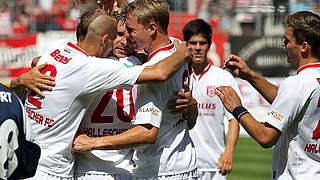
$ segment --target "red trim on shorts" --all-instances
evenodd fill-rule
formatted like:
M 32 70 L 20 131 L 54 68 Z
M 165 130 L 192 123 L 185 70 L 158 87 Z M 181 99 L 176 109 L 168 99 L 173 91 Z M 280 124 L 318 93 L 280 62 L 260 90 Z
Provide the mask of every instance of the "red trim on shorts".
M 77 46 L 75 45 L 70 42 L 68 42 L 67 45 L 81 52 L 87 56 L 90 56 L 88 54 Z
M 319 68 L 320 67 L 320 63 L 315 63 L 311 64 L 307 64 L 301 67 L 297 70 L 297 74 L 304 70 L 308 68 Z
M 171 44 L 167 46 L 163 47 L 162 47 L 154 51 L 149 55 L 148 60 L 148 61 L 156 54 L 161 51 L 166 51 L 171 49 L 174 48 L 174 43 Z

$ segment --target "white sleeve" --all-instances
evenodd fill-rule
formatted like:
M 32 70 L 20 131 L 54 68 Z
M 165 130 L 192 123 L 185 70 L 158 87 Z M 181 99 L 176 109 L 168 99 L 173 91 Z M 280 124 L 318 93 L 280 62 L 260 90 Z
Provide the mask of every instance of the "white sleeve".
M 89 57 L 89 63 L 86 64 L 85 68 L 86 76 L 88 77 L 85 89 L 85 91 L 90 93 L 95 92 L 101 90 L 106 90 L 113 89 L 124 88 L 128 90 L 134 85 L 144 68 L 143 66 L 128 65 L 111 59 L 104 59 L 92 57 Z
M 284 80 L 280 85 L 277 96 L 276 97 L 271 106 L 269 111 L 266 116 L 265 115 L 264 121 L 268 123 L 282 132 L 286 130 L 293 122 L 295 117 L 296 117 L 297 113 L 299 113 L 303 105 L 303 102 L 302 97 L 300 93 L 300 87 L 296 82 L 294 78 L 290 77 Z
M 148 84 L 142 84 L 144 85 L 139 85 L 137 88 L 137 99 L 135 102 L 135 109 L 136 111 L 134 120 L 132 121 L 134 125 L 141 124 L 150 124 L 158 128 L 160 127 L 160 126 L 162 115 L 164 104 L 163 100 L 164 98 L 162 97 L 164 92 L 160 89 L 162 89 L 160 85 Z

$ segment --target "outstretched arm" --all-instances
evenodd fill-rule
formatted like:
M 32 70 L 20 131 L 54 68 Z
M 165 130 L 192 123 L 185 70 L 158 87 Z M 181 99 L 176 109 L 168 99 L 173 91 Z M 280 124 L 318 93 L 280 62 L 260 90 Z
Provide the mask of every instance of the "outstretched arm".
M 271 105 L 277 95 L 278 89 L 278 87 L 272 84 L 265 79 L 260 75 L 256 73 L 250 69 L 242 58 L 238 56 L 234 55 L 229 55 L 226 60 L 225 67 L 226 68 L 230 69 L 234 74 L 242 79 L 246 80 L 265 98 Z
M 187 51 L 186 42 L 181 43 L 181 44 L 176 40 L 174 41 L 176 49 L 176 52 L 170 56 L 164 59 L 153 65 L 145 67 L 145 68 L 140 75 L 136 83 L 141 84 L 141 83 L 154 82 L 162 82 L 166 80 L 173 74 L 184 64 L 187 59 L 188 55 Z
M 152 144 L 156 142 L 158 132 L 158 128 L 153 126 L 149 124 L 143 125 L 137 125 L 133 128 L 126 131 L 120 134 L 95 138 L 89 138 L 86 134 L 82 134 L 76 137 L 73 143 L 72 151 L 73 153 L 78 152 L 86 152 L 92 150 L 114 150 L 134 148 L 135 147 L 146 144 Z
M 239 134 L 239 124 L 235 118 L 234 118 L 230 120 L 229 119 L 229 124 L 227 138 L 227 142 L 226 146 L 225 151 L 221 156 L 218 161 L 218 166 L 219 172 L 223 175 L 224 175 L 231 172 L 232 166 L 233 155 L 236 144 L 238 140 Z
M 236 117 L 237 119 L 244 128 L 252 138 L 254 138 L 262 147 L 267 148 L 272 147 L 277 141 L 281 134 L 281 132 L 272 126 L 266 123 L 262 123 L 258 121 L 249 113 L 244 113 L 239 119 Z M 220 86 L 222 87 L 218 87 L 216 93 L 223 103 L 225 107 L 229 112 L 233 114 L 234 110 L 238 107 L 242 106 L 241 100 L 240 99 L 234 90 L 229 86 Z

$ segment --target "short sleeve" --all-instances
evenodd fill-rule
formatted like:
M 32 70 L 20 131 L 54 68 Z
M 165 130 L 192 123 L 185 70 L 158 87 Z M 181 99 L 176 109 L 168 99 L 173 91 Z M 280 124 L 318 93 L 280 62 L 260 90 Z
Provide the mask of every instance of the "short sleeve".
M 303 102 L 300 93 L 300 86 L 298 85 L 293 77 L 288 77 L 290 78 L 285 79 L 280 85 L 277 96 L 276 97 L 270 108 L 270 109 L 264 119 L 264 121 L 268 123 L 282 132 L 286 130 L 293 122 L 296 119 L 294 119 L 303 106 Z
M 163 100 L 162 95 L 163 92 L 158 89 L 162 86 L 156 86 L 153 84 L 145 84 L 137 86 L 137 90 L 139 98 L 138 97 L 135 103 L 136 113 L 133 122 L 134 125 L 143 124 L 150 124 L 158 128 L 160 127 L 162 115 L 164 104 Z

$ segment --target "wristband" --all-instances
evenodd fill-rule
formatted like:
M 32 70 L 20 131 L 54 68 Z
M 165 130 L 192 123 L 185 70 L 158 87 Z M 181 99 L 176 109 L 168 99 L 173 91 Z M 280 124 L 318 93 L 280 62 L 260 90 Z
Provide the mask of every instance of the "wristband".
M 233 111 L 232 114 L 239 122 L 241 117 L 241 116 L 247 113 L 249 113 L 247 109 L 242 106 L 240 106 L 236 107 Z

